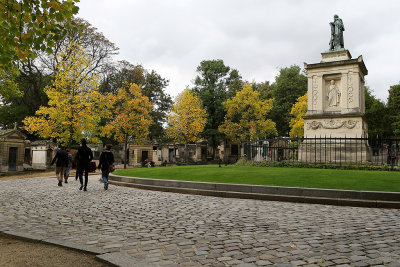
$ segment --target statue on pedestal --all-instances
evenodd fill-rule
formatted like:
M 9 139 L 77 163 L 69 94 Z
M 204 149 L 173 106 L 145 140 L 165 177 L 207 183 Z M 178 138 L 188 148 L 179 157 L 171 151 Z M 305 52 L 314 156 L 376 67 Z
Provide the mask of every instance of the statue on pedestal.
M 338 15 L 334 15 L 334 21 L 330 22 L 331 30 L 331 35 L 330 44 L 329 42 L 330 47 L 329 50 L 332 51 L 336 51 L 344 49 L 344 39 L 343 37 L 344 25 L 342 21 L 339 17 Z
M 339 105 L 340 95 L 340 94 L 339 90 L 338 90 L 334 80 L 331 80 L 330 83 L 328 94 L 328 106 L 331 107 L 335 107 Z

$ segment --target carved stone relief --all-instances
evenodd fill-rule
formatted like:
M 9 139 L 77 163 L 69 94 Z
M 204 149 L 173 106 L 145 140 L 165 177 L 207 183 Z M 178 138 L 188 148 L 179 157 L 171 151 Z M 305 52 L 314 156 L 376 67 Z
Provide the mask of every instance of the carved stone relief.
M 338 129 L 343 127 L 344 128 L 351 129 L 355 128 L 358 123 L 358 121 L 352 120 L 342 120 L 336 119 L 338 120 L 321 121 L 317 121 L 307 122 L 307 128 L 309 129 L 316 130 L 320 128 L 327 129 Z
M 353 101 L 353 90 L 352 77 L 352 73 L 350 72 L 349 71 L 347 83 L 348 85 L 348 103 L 354 102 Z
M 317 78 L 318 77 L 314 76 L 312 78 L 312 102 L 314 106 L 317 105 L 318 97 L 318 85 Z

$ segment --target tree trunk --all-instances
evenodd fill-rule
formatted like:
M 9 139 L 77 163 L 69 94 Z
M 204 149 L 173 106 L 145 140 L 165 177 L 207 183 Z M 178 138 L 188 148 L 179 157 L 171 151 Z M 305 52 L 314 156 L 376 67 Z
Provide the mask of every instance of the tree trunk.
M 226 138 L 224 138 L 223 145 L 224 143 L 223 156 L 223 160 L 226 166 L 228 164 L 227 159 L 226 150 L 227 142 L 228 142 Z
M 127 161 L 127 149 L 128 151 L 127 146 L 128 136 L 129 135 L 125 134 L 125 138 L 124 153 L 124 169 L 126 169 Z

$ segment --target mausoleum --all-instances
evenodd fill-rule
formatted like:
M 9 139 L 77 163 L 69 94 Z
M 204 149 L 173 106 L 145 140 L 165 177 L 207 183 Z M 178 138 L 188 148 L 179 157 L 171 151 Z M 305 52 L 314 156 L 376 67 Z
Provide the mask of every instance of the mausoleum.
M 20 131 L 15 127 L 14 129 L 0 130 L 0 172 L 17 171 L 23 171 L 24 167 L 23 166 L 24 162 L 25 146 L 25 142 L 26 136 Z

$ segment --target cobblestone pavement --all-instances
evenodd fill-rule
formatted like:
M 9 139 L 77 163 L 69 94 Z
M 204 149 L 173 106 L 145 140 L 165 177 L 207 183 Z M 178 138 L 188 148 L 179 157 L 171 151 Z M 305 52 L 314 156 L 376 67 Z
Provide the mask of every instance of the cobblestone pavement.
M 152 263 L 158 266 L 261 266 L 269 265 L 286 266 L 368 266 L 373 265 L 400 266 L 400 210 L 332 206 L 221 198 L 204 196 L 157 192 L 121 187 L 111 186 L 105 192 L 98 176 L 91 176 L 87 192 L 78 191 L 79 183 L 73 179 L 62 187 L 58 187 L 56 178 L 29 179 L 0 181 L 0 226 L 3 231 L 12 230 L 104 249 L 110 252 L 119 252 L 126 253 L 141 262 Z

